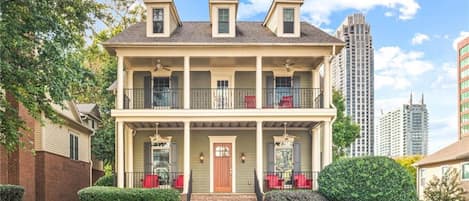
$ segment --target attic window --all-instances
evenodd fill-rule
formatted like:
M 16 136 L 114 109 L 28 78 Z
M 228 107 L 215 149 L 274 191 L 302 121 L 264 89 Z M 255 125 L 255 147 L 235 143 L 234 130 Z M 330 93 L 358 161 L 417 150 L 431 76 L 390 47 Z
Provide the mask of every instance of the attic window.
M 229 33 L 229 9 L 225 8 L 222 8 L 218 9 L 218 33 Z
M 294 33 L 294 8 L 284 8 L 283 11 L 283 33 Z
M 163 33 L 164 31 L 164 12 L 163 8 L 156 8 L 154 9 L 153 10 L 153 33 Z

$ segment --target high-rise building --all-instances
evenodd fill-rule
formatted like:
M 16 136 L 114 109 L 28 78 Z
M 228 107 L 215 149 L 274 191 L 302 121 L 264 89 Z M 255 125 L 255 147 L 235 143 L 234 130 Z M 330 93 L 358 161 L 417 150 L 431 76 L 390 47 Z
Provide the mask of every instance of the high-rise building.
M 458 64 L 458 95 L 458 102 L 460 107 L 458 108 L 459 124 L 459 139 L 464 138 L 462 137 L 469 136 L 469 37 L 467 37 L 462 40 L 457 44 Z
M 346 106 L 346 112 L 354 121 L 360 125 L 360 137 L 348 148 L 348 156 L 358 156 L 373 155 L 374 149 L 374 56 L 370 26 L 367 22 L 363 14 L 358 13 L 347 17 L 339 27 L 336 32 L 336 36 L 346 43 L 346 47 L 342 49 L 340 53 L 333 58 L 332 65 L 332 77 L 333 87 L 337 90 L 341 92 L 344 97 Z
M 377 133 L 377 151 L 376 155 L 394 157 L 414 155 L 426 155 L 428 147 L 428 112 L 424 100 L 423 93 L 420 103 L 412 103 L 412 94 L 411 94 L 409 103 L 403 105 L 398 109 L 383 114 L 379 119 Z

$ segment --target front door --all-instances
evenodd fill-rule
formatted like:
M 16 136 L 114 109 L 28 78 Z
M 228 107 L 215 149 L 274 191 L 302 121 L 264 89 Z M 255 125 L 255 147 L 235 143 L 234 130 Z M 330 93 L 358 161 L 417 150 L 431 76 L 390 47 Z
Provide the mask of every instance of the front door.
M 214 143 L 213 149 L 214 155 L 214 192 L 232 192 L 232 143 Z

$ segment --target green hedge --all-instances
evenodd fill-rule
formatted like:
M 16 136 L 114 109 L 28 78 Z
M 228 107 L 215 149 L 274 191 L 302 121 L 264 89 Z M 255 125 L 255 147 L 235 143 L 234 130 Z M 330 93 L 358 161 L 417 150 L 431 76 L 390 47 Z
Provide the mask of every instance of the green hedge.
M 24 189 L 22 186 L 12 185 L 0 185 L 0 200 L 3 201 L 21 201 L 24 193 Z
M 411 175 L 401 166 L 392 159 L 385 157 L 361 157 L 359 158 L 350 158 L 338 160 L 330 165 L 320 172 L 318 181 L 319 185 L 319 192 L 331 201 L 413 201 L 417 200 L 415 188 L 412 182 Z
M 101 177 L 96 181 L 94 185 L 97 186 L 115 186 L 115 175 L 111 174 L 109 175 L 105 175 Z
M 270 191 L 265 194 L 265 201 L 327 201 L 327 199 L 325 198 L 320 194 L 316 192 L 310 191 Z
M 140 188 L 128 189 L 112 187 L 95 186 L 83 189 L 78 192 L 78 196 L 80 201 L 180 201 L 180 192 L 172 189 L 142 189 Z

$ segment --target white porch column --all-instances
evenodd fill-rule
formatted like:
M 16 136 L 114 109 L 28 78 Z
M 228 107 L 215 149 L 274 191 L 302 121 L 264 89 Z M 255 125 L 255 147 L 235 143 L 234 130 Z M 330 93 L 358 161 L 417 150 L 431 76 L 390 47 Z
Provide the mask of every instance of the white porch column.
M 117 96 L 116 100 L 117 102 L 117 106 L 116 104 L 117 109 L 123 109 L 123 100 L 124 94 L 123 90 L 124 86 L 124 70 L 123 63 L 124 57 L 122 56 L 118 56 L 117 75 Z
M 190 58 L 189 56 L 185 56 L 184 59 L 184 109 L 190 109 Z
M 332 148 L 333 144 L 332 139 L 332 125 L 330 121 L 325 121 L 323 122 L 324 126 L 324 131 L 323 146 L 324 144 L 323 151 L 323 165 L 322 169 L 331 163 L 332 163 Z
M 125 187 L 124 186 L 124 122 L 120 121 L 116 121 L 117 127 L 117 186 L 121 188 Z
M 262 56 L 257 56 L 256 59 L 256 107 L 257 109 L 261 109 L 262 107 Z
M 188 191 L 189 180 L 190 172 L 190 123 L 189 121 L 185 121 L 184 124 L 184 180 L 183 193 L 187 193 Z
M 130 172 L 132 177 L 133 177 L 136 175 L 132 172 L 134 172 L 133 161 L 133 153 L 134 155 L 133 146 L 133 134 L 134 130 L 129 128 L 128 139 L 128 143 L 127 141 L 128 147 L 128 162 L 127 160 L 128 166 L 128 172 Z M 129 177 L 128 184 L 131 189 L 133 187 L 133 183 L 134 179 L 130 178 Z
M 324 96 L 323 101 L 324 99 L 324 107 L 329 109 L 332 101 L 332 86 L 331 81 L 332 83 L 331 74 L 330 63 L 329 56 L 325 56 L 324 59 L 324 93 L 323 91 Z
M 256 171 L 259 184 L 260 188 L 260 191 L 263 192 L 263 182 L 262 184 L 263 178 L 262 180 L 263 176 L 263 130 L 262 126 L 263 122 L 261 121 L 257 121 L 256 132 Z
M 312 163 L 313 179 L 314 183 L 313 188 L 313 190 L 317 190 L 318 186 L 317 184 L 318 174 L 320 172 L 321 168 L 321 156 L 320 150 L 321 152 L 320 131 L 320 126 L 315 127 L 317 128 L 312 129 Z
M 128 70 L 127 73 L 127 83 L 126 85 L 128 90 L 127 91 L 127 95 L 129 100 L 128 102 L 129 106 L 128 104 L 129 109 L 133 109 L 133 96 L 134 92 L 133 85 L 133 70 Z

